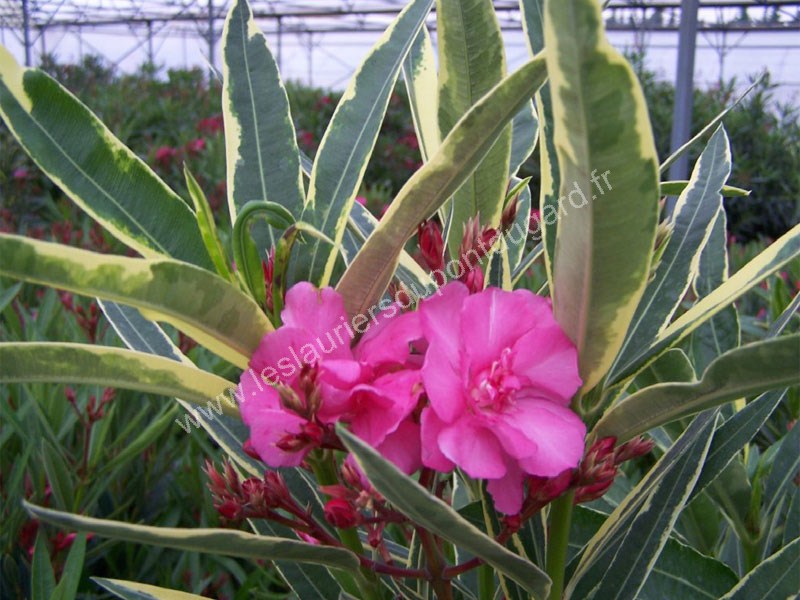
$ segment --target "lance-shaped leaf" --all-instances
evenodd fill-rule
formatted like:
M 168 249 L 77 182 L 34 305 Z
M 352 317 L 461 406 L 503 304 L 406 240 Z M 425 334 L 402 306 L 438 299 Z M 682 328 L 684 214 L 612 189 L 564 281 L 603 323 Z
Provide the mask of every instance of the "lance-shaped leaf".
M 302 219 L 312 225 L 339 245 L 342 240 L 350 211 L 374 147 L 384 114 L 405 57 L 423 25 L 434 0 L 414 0 L 405 7 L 382 36 L 357 71 L 343 95 L 321 141 L 311 173 L 307 203 Z M 315 237 L 309 248 L 300 248 L 300 269 L 295 279 L 306 279 L 322 286 L 330 281 L 337 255 L 336 248 Z
M 124 541 L 193 552 L 209 553 L 260 560 L 290 560 L 313 563 L 348 570 L 358 569 L 358 560 L 350 551 L 340 548 L 309 544 L 295 540 L 250 534 L 242 531 L 204 528 L 188 529 L 147 526 L 82 516 L 49 509 L 24 502 L 24 506 L 32 516 L 44 522 L 73 531 L 93 532 L 98 535 Z
M 660 333 L 654 342 L 624 369 L 620 370 L 610 383 L 615 383 L 635 374 L 666 349 L 682 340 L 761 281 L 779 270 L 785 265 L 800 256 L 800 225 L 797 225 L 763 251 L 711 293 L 701 299 Z
M 792 483 L 800 470 L 800 429 L 793 427 L 782 439 L 781 444 L 776 454 L 768 477 L 764 486 L 764 501 L 763 515 L 770 515 L 773 511 L 779 505 L 787 491 L 792 489 Z M 796 369 L 800 360 L 795 360 L 794 365 Z M 798 340 L 798 346 L 800 346 L 800 336 L 796 336 Z
M 531 562 L 503 547 L 485 534 L 437 497 L 433 496 L 417 483 L 379 455 L 375 450 L 341 426 L 338 432 L 347 448 L 352 452 L 371 483 L 394 507 L 429 531 L 453 543 L 461 549 L 481 558 L 497 570 L 520 584 L 536 598 L 545 598 L 551 582 L 546 574 Z
M 800 333 L 753 343 L 727 352 L 713 362 L 704 373 L 700 381 L 688 383 L 667 383 L 654 385 L 634 393 L 606 412 L 597 424 L 594 431 L 598 438 L 613 436 L 622 442 L 658 426 L 718 405 L 730 400 L 800 383 Z
M 702 372 L 712 360 L 723 353 L 740 345 L 740 328 L 737 310 L 734 306 L 728 306 L 706 322 L 693 333 L 691 340 L 691 351 L 697 372 Z M 695 296 L 701 298 L 711 293 L 728 278 L 728 262 L 726 216 L 724 209 L 720 206 L 708 240 L 701 253 L 697 273 L 693 285 Z
M 117 139 L 85 105 L 41 70 L 21 68 L 6 49 L 0 46 L 0 114 L 13 134 L 38 165 L 71 199 L 119 240 L 145 256 L 152 257 L 166 255 L 209 269 L 213 266 L 203 243 L 194 215 L 186 203 L 177 195 L 140 159 Z
M 192 430 L 194 423 L 202 427 L 237 465 L 251 476 L 259 477 L 263 475 L 263 464 L 243 452 L 243 443 L 250 436 L 247 427 L 237 418 L 233 418 L 223 414 L 223 403 L 228 404 L 228 397 L 224 399 L 216 397 L 205 404 L 205 409 L 194 409 L 190 403 L 179 398 L 175 398 L 187 412 L 182 418 L 174 421 L 188 433 Z M 137 309 L 111 302 L 101 301 L 101 307 L 107 319 L 126 346 L 132 350 L 149 353 L 179 362 L 195 369 L 193 364 L 175 345 L 162 329 L 155 323 L 143 317 Z
M 777 390 L 763 394 L 749 403 L 741 410 L 737 412 L 720 426 L 715 434 L 701 473 L 689 499 L 689 502 L 724 472 L 741 448 L 753 438 L 786 395 L 786 390 Z
M 228 14 L 223 32 L 223 114 L 225 129 L 227 172 L 227 189 L 231 222 L 235 222 L 239 211 L 250 201 L 269 201 L 282 206 L 298 218 L 306 203 L 296 136 L 286 91 L 279 74 L 276 62 L 255 22 L 250 6 L 246 0 L 236 0 Z
M 423 27 L 417 36 L 407 55 L 402 67 L 403 77 L 408 95 L 410 108 L 422 158 L 425 163 L 434 155 L 441 143 L 441 138 L 438 121 L 438 106 L 436 58 L 428 29 Z
M 506 73 L 506 64 L 500 27 L 491 0 L 437 0 L 437 38 L 439 54 L 439 126 L 443 137 L 448 135 L 460 118 L 498 83 L 503 79 Z M 511 126 L 503 129 L 495 144 L 485 156 L 479 166 L 466 180 L 453 197 L 451 207 L 446 210 L 451 216 L 446 228 L 447 237 L 446 242 L 452 256 L 456 255 L 462 239 L 464 224 L 479 213 L 481 225 L 496 227 L 499 223 L 506 191 L 511 149 Z
M 523 257 L 528 237 L 530 219 L 531 215 L 532 201 L 531 192 L 527 182 L 519 190 L 517 202 L 517 213 L 513 223 L 505 234 L 504 239 L 508 246 L 509 264 L 512 270 L 518 267 Z M 517 186 L 524 183 L 515 177 L 511 177 L 511 186 Z
M 680 438 L 613 512 L 589 542 L 567 587 L 565 598 L 596 598 L 635 599 L 650 574 L 694 485 L 711 441 L 716 420 L 716 412 L 709 412 L 696 418 Z
M 271 324 L 252 299 L 218 276 L 192 265 L 168 259 L 140 259 L 101 254 L 18 236 L 0 234 L 0 252 L 4 259 L 0 265 L 0 274 L 73 292 L 134 306 L 150 319 L 170 323 L 215 353 L 242 368 L 246 368 L 250 357 L 265 334 L 272 330 Z
M 430 276 L 404 249 L 400 255 L 396 276 L 413 293 L 418 295 L 436 285 Z M 354 234 L 354 244 L 359 251 L 363 245 L 378 225 L 379 221 L 363 206 L 355 202 L 352 207 L 348 224 L 349 228 Z
M 575 0 L 567 3 L 546 0 L 544 32 L 548 73 L 553 98 L 554 138 L 561 179 L 558 205 L 553 215 L 543 206 L 542 220 L 559 219 L 553 266 L 553 300 L 555 317 L 578 348 L 580 372 L 584 391 L 592 388 L 606 373 L 618 351 L 648 279 L 658 217 L 658 162 L 643 92 L 628 62 L 606 41 L 599 3 L 595 0 Z
M 538 120 L 533 102 L 530 102 L 524 106 L 522 110 L 516 115 L 512 123 L 512 138 L 510 158 L 509 175 L 515 177 L 522 165 L 532 154 L 538 140 L 539 129 L 538 124 Z
M 757 598 L 789 598 L 796 597 L 798 580 L 797 575 L 800 564 L 800 538 L 796 538 L 790 543 L 761 563 L 741 579 L 737 585 L 719 600 L 751 600 Z
M 166 396 L 178 396 L 194 403 L 204 405 L 218 396 L 223 396 L 234 384 L 216 375 L 157 356 L 125 349 L 84 344 L 45 342 L 13 343 L 0 341 L 0 360 L 3 365 L 0 381 L 4 383 L 31 383 L 40 382 L 100 385 L 134 390 Z M 234 402 L 224 402 L 222 411 L 238 417 L 238 410 Z
M 653 281 L 647 286 L 631 322 L 610 374 L 612 380 L 617 370 L 622 370 L 640 354 L 645 351 L 655 338 L 669 323 L 690 285 L 698 274 L 701 253 L 709 238 L 717 216 L 722 208 L 721 188 L 730 175 L 731 163 L 729 142 L 724 130 L 721 126 L 712 137 L 696 164 L 688 186 L 679 197 L 675 209 L 671 235 L 655 273 Z
M 544 213 L 550 214 L 558 208 L 558 200 L 561 180 L 556 152 L 554 133 L 554 120 L 551 84 L 547 81 L 536 94 L 536 105 L 538 113 L 540 144 L 540 191 L 537 208 Z M 522 23 L 531 55 L 536 55 L 544 49 L 544 0 L 519 0 L 522 13 Z M 545 267 L 550 289 L 552 289 L 552 261 L 555 254 L 557 219 L 549 219 L 540 223 L 542 237 Z
M 686 180 L 676 180 L 674 181 L 662 181 L 660 184 L 660 196 L 678 196 L 690 185 L 690 181 Z M 724 185 L 721 190 L 722 197 L 744 197 L 750 195 L 750 191 L 739 188 L 734 186 Z
M 377 300 L 386 288 L 394 272 L 405 241 L 415 232 L 419 222 L 434 213 L 455 191 L 480 162 L 505 127 L 544 81 L 546 74 L 543 56 L 530 61 L 508 77 L 475 105 L 451 131 L 434 157 L 412 176 L 399 192 L 380 222 L 342 278 L 337 287 L 344 297 L 349 314 L 354 315 L 363 312 Z
M 199 600 L 203 598 L 202 596 L 147 584 L 123 580 L 94 577 L 92 580 L 104 589 L 115 596 L 124 600 Z

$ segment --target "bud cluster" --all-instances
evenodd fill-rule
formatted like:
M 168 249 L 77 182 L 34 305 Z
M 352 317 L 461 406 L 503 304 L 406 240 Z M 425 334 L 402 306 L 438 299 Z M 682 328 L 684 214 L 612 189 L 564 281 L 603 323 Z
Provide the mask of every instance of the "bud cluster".
M 618 472 L 619 465 L 626 461 L 648 454 L 653 449 L 653 442 L 639 436 L 615 448 L 617 438 L 611 437 L 603 438 L 595 442 L 586 454 L 578 469 L 576 476 L 576 483 L 575 504 L 593 501 L 605 494 L 611 486 Z

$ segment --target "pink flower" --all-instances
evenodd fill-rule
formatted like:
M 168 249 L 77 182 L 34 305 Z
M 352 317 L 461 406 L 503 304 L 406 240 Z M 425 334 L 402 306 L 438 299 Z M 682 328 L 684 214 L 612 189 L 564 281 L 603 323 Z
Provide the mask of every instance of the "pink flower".
M 416 406 L 421 392 L 421 375 L 410 354 L 410 343 L 421 337 L 418 315 L 414 313 L 399 314 L 397 305 L 380 306 L 385 309 L 370 318 L 348 320 L 342 297 L 330 287 L 320 290 L 303 281 L 288 290 L 280 329 L 265 336 L 250 362 L 250 368 L 241 376 L 239 389 L 242 419 L 251 428 L 251 445 L 266 464 L 274 467 L 299 465 L 310 450 L 320 446 L 335 447 L 336 439 L 333 424 L 340 421 L 348 423 L 354 433 L 382 452 L 385 444 L 387 457 L 409 473 L 420 467 L 419 443 L 411 442 L 400 448 L 393 433 L 408 435 L 410 426 L 405 423 Z M 356 333 L 366 332 L 355 347 L 350 347 Z
M 576 349 L 557 324 L 548 301 L 526 290 L 507 292 L 493 287 L 471 296 L 464 284 L 453 282 L 441 288 L 439 296 L 423 301 L 419 310 L 424 337 L 429 343 L 422 371 L 423 382 L 430 401 L 421 418 L 422 461 L 427 466 L 444 472 L 458 466 L 475 479 L 486 479 L 497 509 L 507 514 L 515 514 L 521 509 L 526 476 L 552 477 L 577 466 L 584 449 L 585 425 L 569 408 L 570 399 L 580 386 Z
M 155 152 L 155 158 L 157 162 L 164 166 L 169 165 L 172 160 L 177 156 L 177 149 L 167 146 L 163 146 L 158 148 Z
M 358 196 L 355 198 L 355 202 L 356 202 L 362 206 L 366 207 L 367 205 L 367 198 L 363 196 Z
M 191 154 L 198 154 L 202 152 L 206 147 L 206 143 L 205 139 L 201 137 L 193 140 L 187 143 L 186 146 L 187 151 Z

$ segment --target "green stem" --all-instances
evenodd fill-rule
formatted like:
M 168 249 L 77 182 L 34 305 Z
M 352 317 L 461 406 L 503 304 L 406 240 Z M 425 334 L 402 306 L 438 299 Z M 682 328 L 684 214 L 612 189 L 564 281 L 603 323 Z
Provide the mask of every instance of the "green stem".
M 565 579 L 565 571 L 574 495 L 574 491 L 569 491 L 551 504 L 549 530 L 547 548 L 546 571 L 552 582 L 549 600 L 561 600 L 563 594 Z
M 437 545 L 436 538 L 428 531 L 420 527 L 418 532 L 423 550 L 426 556 L 428 569 L 431 579 L 431 584 L 438 600 L 452 600 L 452 586 L 450 582 L 443 577 L 444 568 L 445 566 Z
M 321 451 L 313 459 L 309 455 L 309 462 L 319 485 L 333 485 L 339 483 L 335 468 L 334 457 L 332 451 Z M 356 580 L 360 593 L 360 597 L 370 600 L 379 600 L 382 596 L 380 590 L 380 584 L 376 573 L 361 566 L 360 575 Z M 356 528 L 348 528 L 346 529 L 336 529 L 339 538 L 343 545 L 360 557 L 365 553 Z

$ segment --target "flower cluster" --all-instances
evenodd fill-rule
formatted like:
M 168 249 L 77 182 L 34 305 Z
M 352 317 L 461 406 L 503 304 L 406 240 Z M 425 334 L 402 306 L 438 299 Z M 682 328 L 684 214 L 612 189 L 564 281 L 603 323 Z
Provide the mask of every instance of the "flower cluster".
M 418 311 L 403 312 L 397 304 L 374 316 L 374 322 L 359 340 L 350 326 L 341 295 L 329 288 L 319 290 L 307 283 L 298 283 L 287 292 L 281 327 L 264 338 L 240 381 L 239 398 L 242 417 L 251 430 L 251 446 L 264 462 L 272 467 L 299 466 L 314 448 L 343 449 L 333 425 L 342 423 L 409 475 L 422 467 L 443 473 L 458 467 L 472 478 L 485 480 L 499 512 L 515 515 L 522 509 L 529 477 L 550 478 L 576 467 L 584 451 L 585 425 L 569 408 L 569 401 L 580 385 L 576 350 L 555 321 L 548 301 L 526 290 L 507 292 L 492 287 L 473 294 L 464 283 L 452 282 L 420 302 Z

